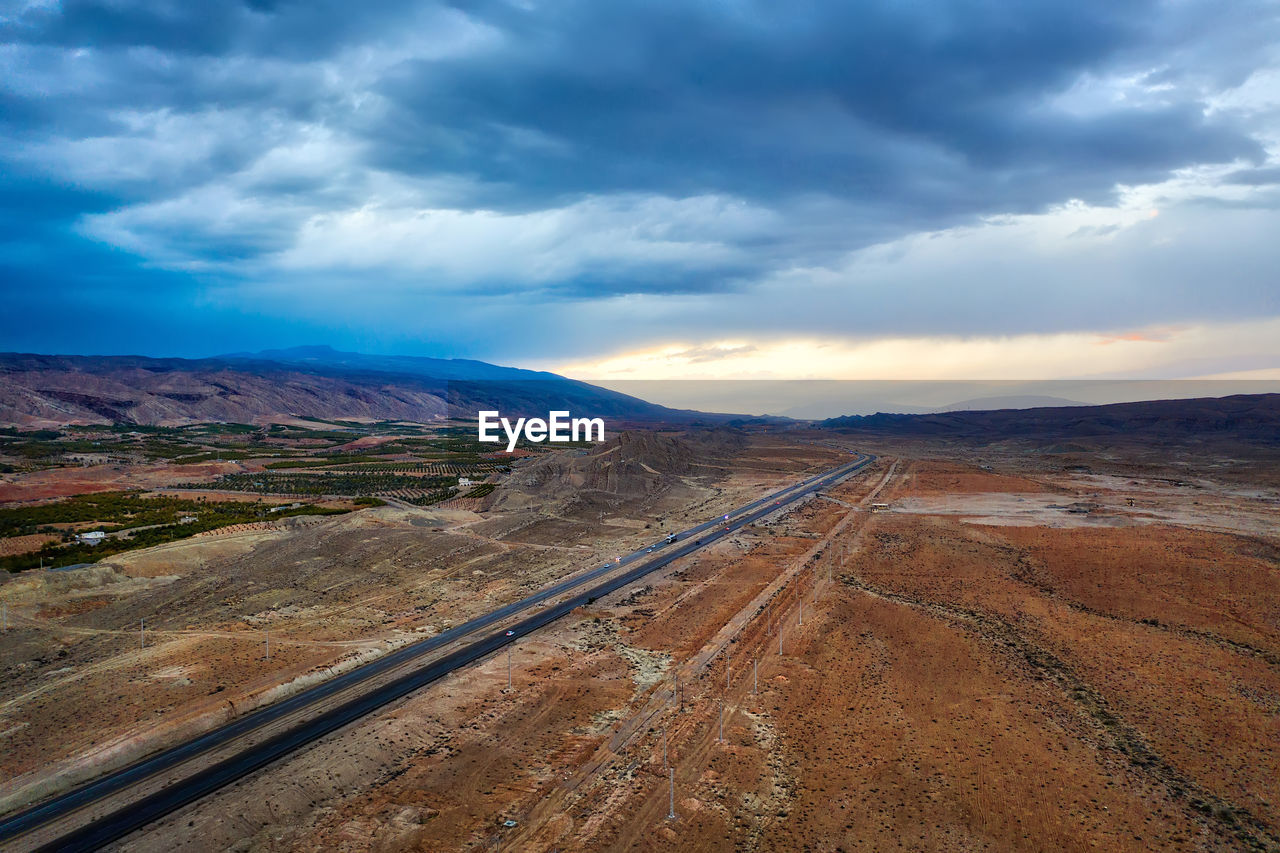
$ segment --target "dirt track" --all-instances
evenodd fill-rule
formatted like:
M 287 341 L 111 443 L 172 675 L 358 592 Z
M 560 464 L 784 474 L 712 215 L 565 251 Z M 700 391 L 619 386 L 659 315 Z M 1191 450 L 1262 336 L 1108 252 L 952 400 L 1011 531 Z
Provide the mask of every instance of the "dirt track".
M 1034 460 L 942 458 L 930 448 L 903 458 L 877 500 L 891 503 L 889 512 L 868 512 L 870 489 L 889 472 L 889 463 L 780 518 L 733 537 L 661 577 L 615 594 L 520 646 L 514 654 L 514 690 L 507 692 L 505 659 L 488 660 L 128 839 L 123 849 L 403 850 L 858 849 L 1280 849 L 1280 543 L 1253 528 L 1278 505 L 1268 488 L 1204 482 L 1193 493 L 1155 478 L 1118 481 L 1039 468 Z M 552 541 L 587 522 L 578 517 L 525 523 L 464 523 L 456 537 L 523 559 L 565 553 Z M 669 821 L 663 734 L 675 774 L 677 819 Z M 992 523 L 1023 515 L 1033 501 L 1041 523 Z M 720 701 L 724 702 L 724 742 L 718 741 Z M 313 639 L 339 640 L 331 628 Z
M 491 609 L 655 536 L 647 529 L 733 505 L 785 476 L 819 467 L 837 455 L 800 446 L 785 464 L 759 466 L 738 479 L 677 478 L 637 500 L 615 494 L 608 521 L 559 515 L 556 506 L 483 516 L 458 510 L 385 507 L 331 519 L 313 519 L 260 529 L 258 525 L 125 554 L 87 570 L 19 574 L 0 587 L 13 626 L 0 657 L 9 672 L 0 693 L 0 731 L 5 739 L 3 803 L 19 803 L 174 740 L 348 666 Z M 264 656 L 266 632 L 273 638 L 271 659 Z M 146 648 L 140 648 L 142 619 L 146 619 Z

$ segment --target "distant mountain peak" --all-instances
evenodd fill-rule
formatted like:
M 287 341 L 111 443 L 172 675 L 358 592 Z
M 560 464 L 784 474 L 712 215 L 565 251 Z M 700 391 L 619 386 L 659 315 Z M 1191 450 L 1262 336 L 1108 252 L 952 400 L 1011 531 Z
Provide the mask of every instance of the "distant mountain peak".
M 210 360 L 269 362 L 292 365 L 327 366 L 381 373 L 390 373 L 457 381 L 494 381 L 535 380 L 569 382 L 573 381 L 553 373 L 501 366 L 473 359 L 443 358 L 400 355 L 374 355 L 338 350 L 327 344 L 315 344 L 250 352 L 241 352 L 218 356 Z
M 311 344 L 280 348 L 267 349 L 254 352 L 240 352 L 224 354 L 211 357 L 215 360 L 221 359 L 240 360 L 252 359 L 257 360 L 295 360 L 308 359 L 331 360 L 339 358 L 362 357 L 359 353 L 340 351 L 327 344 Z
M 349 356 L 358 354 L 341 352 L 326 344 L 315 344 L 313 345 L 304 345 L 286 348 L 262 351 L 257 355 L 266 357 L 273 356 L 288 356 L 304 358 L 322 358 L 336 356 Z
M 960 401 L 935 410 L 939 412 L 980 411 L 1061 407 L 1079 407 L 1089 405 L 1082 402 L 1054 396 L 1034 395 L 1014 395 L 1012 396 L 998 396 L 975 398 Z

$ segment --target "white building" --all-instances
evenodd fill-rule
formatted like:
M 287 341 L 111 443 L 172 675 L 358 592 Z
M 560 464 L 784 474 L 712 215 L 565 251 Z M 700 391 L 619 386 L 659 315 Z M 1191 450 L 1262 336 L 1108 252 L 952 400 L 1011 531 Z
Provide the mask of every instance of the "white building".
M 77 534 L 76 539 L 80 544 L 95 545 L 100 544 L 105 538 L 105 532 L 99 530 L 97 531 L 89 531 Z
M 475 485 L 475 482 L 467 477 L 463 476 L 458 478 L 458 487 L 466 487 L 470 486 Z

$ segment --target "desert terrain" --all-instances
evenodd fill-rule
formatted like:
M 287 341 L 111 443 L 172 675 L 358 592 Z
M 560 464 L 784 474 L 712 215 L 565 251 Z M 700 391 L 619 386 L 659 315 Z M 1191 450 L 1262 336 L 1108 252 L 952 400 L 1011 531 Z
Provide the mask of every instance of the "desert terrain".
M 298 518 L 277 529 L 210 536 L 117 556 L 90 569 L 18 576 L 0 589 L 11 603 L 2 717 L 8 804 L 25 801 L 520 596 L 570 573 L 836 462 L 854 448 L 879 455 L 869 470 L 576 612 L 517 645 L 509 663 L 503 654 L 458 672 L 122 840 L 120 850 L 1030 850 L 1280 850 L 1280 481 L 1267 446 L 1201 446 L 1170 454 L 1143 444 L 1048 446 L 797 433 L 678 439 L 639 433 L 598 452 L 546 454 L 517 467 L 481 510 L 393 503 L 331 518 Z M 151 639 L 140 649 L 137 621 L 146 618 Z
M 7 627 L 0 663 L 6 674 L 0 697 L 5 810 L 43 797 L 418 639 L 423 639 L 651 541 L 667 531 L 716 515 L 799 476 L 832 466 L 840 454 L 817 445 L 766 439 L 748 446 L 740 436 L 698 436 L 687 441 L 658 434 L 624 435 L 593 452 L 573 451 L 527 459 L 485 498 L 421 506 L 391 498 L 380 506 L 344 506 L 345 515 L 296 517 L 234 525 L 154 547 L 128 551 L 76 569 L 14 572 L 0 586 Z M 138 465 L 140 480 L 152 476 L 152 465 Z M 234 493 L 209 491 L 211 497 L 235 499 Z
M 1280 844 L 1280 549 L 1273 533 L 1279 497 L 1268 469 L 1185 459 L 1172 470 L 1135 450 L 1085 469 L 1051 454 L 886 441 L 875 469 L 558 624 L 514 650 L 512 688 L 502 657 L 470 668 L 138 833 L 119 849 L 577 850 L 1276 849 Z

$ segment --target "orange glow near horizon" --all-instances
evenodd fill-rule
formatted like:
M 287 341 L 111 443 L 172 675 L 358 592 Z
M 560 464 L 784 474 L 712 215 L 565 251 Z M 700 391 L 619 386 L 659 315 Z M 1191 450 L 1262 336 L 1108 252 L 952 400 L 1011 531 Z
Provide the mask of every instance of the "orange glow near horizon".
M 1155 328 L 1114 332 L 1079 332 L 992 337 L 907 337 L 867 339 L 805 338 L 762 340 L 731 338 L 707 342 L 674 342 L 574 362 L 538 365 L 558 373 L 581 380 L 672 379 L 884 379 L 897 380 L 1002 379 L 1025 380 L 1092 377 L 1125 378 L 1168 377 L 1177 364 L 1239 359 L 1242 363 L 1274 348 L 1273 341 L 1280 338 L 1280 319 L 1249 323 Z M 1206 372 L 1194 370 L 1176 374 L 1181 378 L 1194 378 Z

